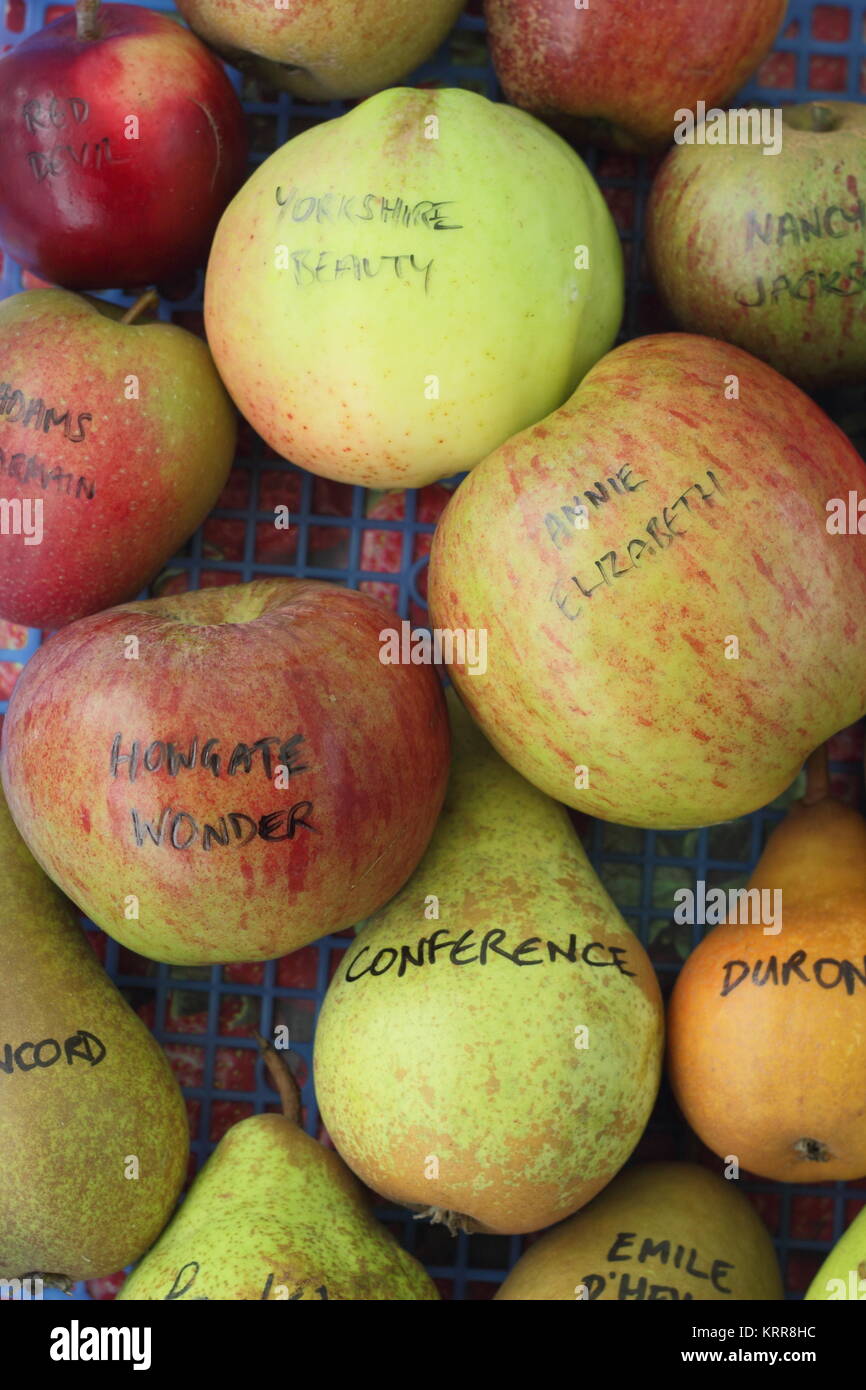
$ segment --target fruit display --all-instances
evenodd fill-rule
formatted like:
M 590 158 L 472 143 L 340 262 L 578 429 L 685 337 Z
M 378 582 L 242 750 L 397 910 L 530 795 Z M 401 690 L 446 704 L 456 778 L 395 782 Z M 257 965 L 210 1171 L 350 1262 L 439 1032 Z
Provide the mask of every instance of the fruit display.
M 109 1275 L 146 1252 L 169 1217 L 185 1177 L 189 1139 L 183 1098 L 167 1061 L 151 1035 L 105 973 L 77 925 L 69 903 L 43 873 L 19 837 L 0 792 L 0 1015 L 2 1019 L 0 1149 L 4 1177 L 0 1199 L 0 1279 L 37 1278 L 68 1291 L 77 1280 Z
M 716 926 L 689 956 L 674 988 L 668 1016 L 669 1071 L 678 1102 L 695 1133 L 719 1156 L 736 1155 L 742 1166 L 760 1176 L 784 1182 L 819 1182 L 859 1178 L 866 1170 L 866 1113 L 852 1078 L 866 1073 L 866 821 L 856 809 L 833 799 L 814 767 L 810 787 L 771 835 L 747 887 L 761 896 L 762 925 L 736 921 Z
M 178 0 L 177 7 L 194 32 L 226 59 L 269 87 L 279 87 L 309 101 L 364 97 L 402 80 L 427 58 L 443 40 L 462 9 L 462 0 L 352 0 L 351 9 L 344 0 L 320 0 L 299 5 L 263 0 Z
M 466 91 L 395 88 L 371 98 L 344 116 L 310 128 L 275 152 L 244 185 L 220 221 L 207 268 L 205 303 L 208 338 L 219 370 L 239 409 L 274 450 L 318 475 L 377 488 L 422 486 L 472 467 L 501 442 L 563 402 L 595 361 L 612 345 L 622 316 L 622 255 L 613 220 L 592 176 L 576 153 L 547 127 L 526 114 Z
M 68 289 L 99 289 L 176 283 L 201 264 L 220 214 L 242 180 L 247 159 L 242 107 L 223 69 L 202 44 L 170 18 L 139 5 L 77 0 L 75 8 L 28 38 L 0 61 L 0 140 L 6 161 L 3 198 L 0 202 L 0 243 L 25 268 Z
M 0 130 L 6 162 L 0 230 L 0 1300 L 75 1301 L 49 1315 L 50 1360 L 109 1360 L 205 1374 L 226 1343 L 206 1309 L 185 1344 L 162 1337 L 161 1301 L 560 1301 L 627 1304 L 621 1369 L 703 1362 L 819 1362 L 855 1349 L 856 1325 L 816 1304 L 866 1299 L 866 747 L 866 341 L 861 322 L 864 77 L 857 7 L 792 0 L 177 0 L 176 10 L 105 0 L 11 0 L 0 12 Z
M 452 697 L 453 766 L 442 815 L 426 855 L 403 889 L 361 928 L 329 987 L 318 1023 L 314 1054 L 316 1089 L 323 1120 L 340 1153 L 363 1181 L 389 1199 L 434 1215 L 455 1228 L 511 1234 L 541 1229 L 574 1212 L 598 1192 L 626 1161 L 644 1129 L 658 1089 L 662 1042 L 662 1011 L 658 983 L 644 949 L 614 907 L 587 860 L 564 809 L 535 790 L 500 759 Z
M 0 553 L 0 617 L 48 630 L 134 597 L 197 528 L 217 500 L 229 475 L 236 444 L 235 413 L 202 340 L 178 326 L 138 317 L 147 305 L 124 312 L 114 304 L 56 289 L 30 290 L 0 302 L 0 476 L 0 486 L 11 486 L 22 507 L 39 505 L 39 544 L 26 534 L 5 536 Z
M 241 1121 L 227 1132 L 196 1180 L 178 1215 L 120 1290 L 119 1300 L 159 1300 L 360 1301 L 437 1301 L 436 1284 L 373 1216 L 365 1193 L 338 1155 L 315 1141 L 300 1125 L 300 1097 L 287 1065 L 271 1047 L 269 1063 L 282 1094 L 282 1113 L 262 1113 Z
M 15 688 L 4 726 L 0 768 L 12 815 L 40 863 L 89 917 L 116 939 L 154 960 L 182 964 L 272 959 L 355 922 L 388 901 L 414 869 L 432 833 L 448 779 L 448 730 L 441 687 L 429 666 L 385 665 L 378 660 L 378 637 L 389 611 L 369 597 L 314 581 L 274 579 L 129 604 L 63 627 L 38 651 Z M 65 737 L 74 724 L 87 769 L 84 779 Z
M 733 1182 L 727 1182 L 697 1164 L 653 1163 L 631 1167 L 613 1180 L 589 1206 L 536 1241 L 517 1263 L 495 1296 L 504 1301 L 617 1300 L 677 1301 L 779 1301 L 783 1288 L 775 1251 L 764 1224 Z
M 866 314 L 862 244 L 866 219 L 866 107 L 857 103 L 829 101 L 786 107 L 781 117 L 780 148 L 769 158 L 762 144 L 682 144 L 672 149 L 655 178 L 647 212 L 647 249 L 655 281 L 675 321 L 684 329 L 735 342 L 807 388 L 862 384 L 866 374 Z
M 702 826 L 751 812 L 784 793 L 813 749 L 866 713 L 866 553 L 858 533 L 830 534 L 826 500 L 866 491 L 866 466 L 850 442 L 809 397 L 755 358 L 727 344 L 690 335 L 662 334 L 627 342 L 600 361 L 562 409 L 503 445 L 472 472 L 450 501 L 434 538 L 429 575 L 430 620 L 440 629 L 486 630 L 488 659 L 484 673 L 452 661 L 450 673 L 472 713 L 502 756 L 551 797 L 618 824 L 675 828 Z

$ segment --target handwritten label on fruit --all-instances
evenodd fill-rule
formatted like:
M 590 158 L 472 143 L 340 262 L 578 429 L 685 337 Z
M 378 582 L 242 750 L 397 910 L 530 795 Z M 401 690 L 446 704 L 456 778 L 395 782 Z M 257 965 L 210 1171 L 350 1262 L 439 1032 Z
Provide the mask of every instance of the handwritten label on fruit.
M 27 456 L 23 451 L 8 455 L 0 448 L 0 477 L 5 477 L 25 485 L 31 481 L 35 482 L 45 491 L 51 489 L 79 500 L 92 501 L 96 494 L 96 484 L 92 478 L 67 472 L 58 466 L 50 467 L 36 455 Z
M 0 1070 L 10 1076 L 15 1070 L 23 1072 L 48 1068 L 62 1061 L 71 1066 L 81 1061 L 92 1067 L 98 1065 L 106 1055 L 105 1045 L 94 1034 L 82 1029 L 71 1035 L 62 1042 L 53 1038 L 47 1038 L 37 1042 L 24 1041 L 17 1045 L 5 1044 L 0 1052 Z
M 172 779 L 198 768 L 217 778 L 232 778 L 259 770 L 270 783 L 280 770 L 288 777 L 308 770 L 308 763 L 302 762 L 304 737 L 299 732 L 287 737 L 267 736 L 251 742 L 223 746 L 220 738 L 193 736 L 183 748 L 172 741 L 132 739 L 127 745 L 122 733 L 115 734 L 108 759 L 111 779 L 124 778 L 134 784 L 141 775 L 159 773 Z M 282 807 L 255 817 L 239 809 L 217 817 L 215 823 L 204 822 L 187 811 L 166 804 L 155 818 L 148 818 L 135 807 L 130 808 L 133 837 L 138 849 L 147 843 L 184 852 L 197 845 L 206 852 L 216 847 L 244 847 L 257 838 L 268 842 L 293 840 L 300 829 L 317 832 L 311 818 L 315 808 L 311 800 L 300 800 L 288 807 Z
M 810 967 L 806 950 L 798 950 L 782 961 L 773 954 L 765 961 L 759 958 L 753 966 L 743 960 L 730 960 L 723 965 L 720 995 L 724 998 L 748 981 L 751 986 L 762 988 L 768 985 L 786 987 L 794 983 L 814 984 L 825 990 L 843 987 L 845 993 L 852 996 L 859 987 L 866 987 L 866 954 L 863 958 L 862 968 L 848 960 L 826 956 L 815 959 Z
M 657 1241 L 651 1237 L 640 1238 L 637 1232 L 618 1232 L 607 1254 L 606 1263 L 612 1265 L 629 1263 L 629 1269 L 610 1269 L 606 1274 L 596 1273 L 585 1276 L 580 1282 L 585 1287 L 587 1300 L 600 1298 L 610 1286 L 617 1300 L 655 1301 L 694 1300 L 694 1293 L 689 1291 L 687 1279 L 683 1278 L 676 1285 L 650 1282 L 650 1278 L 635 1268 L 651 1261 L 676 1271 L 699 1284 L 704 1280 L 721 1295 L 730 1296 L 732 1291 L 726 1280 L 734 1265 L 730 1262 L 718 1259 L 709 1264 L 703 1261 L 696 1248 L 684 1246 L 665 1239 Z
M 316 224 L 359 228 L 365 225 L 387 226 L 403 230 L 446 232 L 462 230 L 463 224 L 453 220 L 452 201 L 426 199 L 409 202 L 400 197 L 369 193 L 361 195 L 337 194 L 304 194 L 297 188 L 284 189 L 277 185 L 274 198 L 279 209 L 278 219 L 295 225 Z M 368 256 L 349 251 L 339 255 L 328 249 L 308 246 L 289 250 L 288 255 L 295 285 L 300 288 L 352 279 L 358 282 L 372 280 L 423 281 L 424 292 L 428 293 L 434 260 L 405 249 L 398 254 Z
M 108 164 L 127 164 L 130 160 L 118 157 L 112 149 L 110 137 L 102 136 L 96 139 L 80 140 L 81 128 L 88 123 L 90 112 L 89 104 L 81 97 L 60 98 L 54 95 L 47 99 L 29 99 L 22 107 L 22 119 L 29 134 L 38 137 L 44 132 L 50 137 L 51 131 L 67 131 L 67 137 L 46 148 L 35 149 L 27 153 L 26 161 L 36 181 L 42 183 L 47 179 L 57 177 L 77 168 L 96 171 Z
M 329 1301 L 328 1289 L 323 1285 L 312 1286 L 310 1281 L 294 1286 L 276 1282 L 276 1276 L 272 1273 L 266 1277 L 257 1301 L 277 1300 L 282 1301 L 294 1301 L 303 1299 L 310 1290 L 314 1299 Z M 201 1267 L 197 1261 L 190 1261 L 182 1267 L 175 1276 L 172 1286 L 162 1301 L 176 1301 L 187 1298 L 191 1301 L 210 1301 L 209 1296 L 201 1293 L 190 1293 L 198 1277 Z
M 687 535 L 689 528 L 681 524 L 686 517 L 699 515 L 706 507 L 713 507 L 724 490 L 714 472 L 707 469 L 706 480 L 693 483 L 661 510 L 661 515 L 650 516 L 644 527 L 644 534 L 625 541 L 623 549 L 605 552 L 580 574 L 571 575 L 567 580 L 556 579 L 549 597 L 569 621 L 576 621 L 585 610 L 578 596 L 589 599 L 600 590 L 604 591 L 628 575 L 636 573 L 647 559 L 667 550 L 677 538 Z M 647 484 L 648 480 L 631 481 L 631 469 L 624 468 L 615 475 L 572 497 L 571 501 L 545 516 L 545 526 L 556 548 L 562 551 L 580 531 L 591 533 L 591 526 L 584 524 L 589 513 L 586 503 L 596 510 L 611 502 L 616 496 L 634 492 Z
M 41 397 L 33 397 L 13 384 L 0 382 L 0 423 L 18 423 L 22 426 L 47 435 L 62 426 L 65 439 L 71 443 L 83 443 L 86 437 L 85 422 L 92 421 L 92 412 L 71 412 L 68 408 L 61 413 L 51 406 L 47 405 Z M 73 415 L 78 416 L 73 426 Z
M 416 969 L 436 965 L 440 956 L 454 966 L 472 965 L 488 966 L 495 960 L 504 960 L 517 967 L 538 965 L 560 961 L 592 967 L 612 967 L 624 976 L 633 977 L 635 973 L 626 968 L 627 953 L 624 948 L 595 941 L 579 947 L 576 934 L 569 935 L 567 947 L 550 940 L 532 936 L 510 949 L 503 945 L 508 935 L 505 930 L 497 928 L 482 933 L 469 930 L 454 938 L 446 929 L 438 929 L 429 936 L 399 947 L 384 947 L 375 952 L 367 945 L 351 955 L 345 970 L 345 982 L 353 982 L 365 975 L 381 976 L 396 966 L 397 977 L 403 977 L 411 967 Z
M 862 233 L 866 222 L 866 205 L 859 199 L 850 209 L 837 204 L 812 207 L 806 216 L 788 211 L 780 214 L 768 213 L 761 217 L 752 209 L 746 215 L 745 248 L 747 254 L 760 249 L 758 244 L 772 248 L 811 247 L 813 242 L 832 242 Z M 739 286 L 733 296 L 737 303 L 749 309 L 760 309 L 786 298 L 807 302 L 820 297 L 848 297 L 862 293 L 866 287 L 866 268 L 860 259 L 855 259 L 842 269 L 806 268 L 796 275 L 780 273 L 771 278 L 759 274 L 747 285 Z

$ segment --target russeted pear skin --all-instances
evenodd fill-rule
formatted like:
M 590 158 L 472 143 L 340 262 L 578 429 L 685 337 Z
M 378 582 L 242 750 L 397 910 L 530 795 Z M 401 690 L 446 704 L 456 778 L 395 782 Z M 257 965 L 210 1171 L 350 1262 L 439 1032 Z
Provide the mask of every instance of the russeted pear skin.
M 806 1301 L 866 1300 L 866 1208 L 863 1208 L 832 1249 L 807 1290 L 805 1297 Z
M 345 954 L 326 996 L 317 1030 L 314 1058 L 318 1104 L 330 1135 L 347 1164 L 375 1191 L 456 1227 L 511 1233 L 535 1231 L 569 1215 L 590 1200 L 622 1167 L 643 1133 L 658 1087 L 663 1027 L 658 983 L 645 950 L 618 913 L 589 864 L 565 810 L 524 781 L 494 752 L 453 695 L 449 699 L 455 752 L 445 806 L 427 853 L 407 886 L 365 924 Z
M 735 1155 L 743 1169 L 774 1181 L 809 1183 L 857 1179 L 866 1172 L 866 1113 L 862 1081 L 866 1073 L 866 822 L 857 810 L 823 794 L 813 800 L 809 792 L 773 831 L 748 885 L 762 895 L 761 922 L 738 911 L 732 920 L 714 927 L 688 957 L 672 992 L 668 1021 L 668 1070 L 677 1101 L 694 1132 L 721 1158 Z
M 305 1133 L 297 1121 L 297 1094 L 284 1113 L 261 1113 L 238 1122 L 225 1135 L 195 1181 L 177 1216 L 157 1243 L 126 1281 L 118 1298 L 131 1301 L 198 1300 L 280 1300 L 433 1301 L 439 1298 L 437 1289 L 420 1264 L 402 1248 L 372 1214 L 366 1194 L 338 1156 Z
M 136 1259 L 151 1245 L 169 1218 L 184 1178 L 188 1152 L 188 1124 L 183 1099 L 167 1060 L 152 1035 L 127 1004 L 94 955 L 67 902 L 37 864 L 19 836 L 0 791 L 0 1171 L 0 1279 L 39 1276 L 64 1288 L 77 1280 L 108 1276 Z
M 661 1162 L 629 1167 L 583 1210 L 535 1242 L 521 1257 L 496 1294 L 496 1299 L 507 1301 L 557 1301 L 581 1299 L 609 1301 L 776 1301 L 784 1297 L 780 1271 L 771 1239 L 759 1216 L 733 1180 L 725 1180 L 703 1167 L 687 1163 Z

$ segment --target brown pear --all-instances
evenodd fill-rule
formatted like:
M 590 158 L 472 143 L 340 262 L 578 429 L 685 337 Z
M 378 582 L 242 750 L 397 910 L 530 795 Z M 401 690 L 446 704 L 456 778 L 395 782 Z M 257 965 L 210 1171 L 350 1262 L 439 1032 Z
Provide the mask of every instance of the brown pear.
M 171 1214 L 184 1177 L 188 1151 L 188 1126 L 184 1102 L 165 1055 L 99 964 L 68 903 L 37 864 L 19 836 L 0 791 L 0 1171 L 0 1279 L 37 1277 L 66 1289 L 77 1280 L 110 1275 L 140 1256 L 154 1241 Z

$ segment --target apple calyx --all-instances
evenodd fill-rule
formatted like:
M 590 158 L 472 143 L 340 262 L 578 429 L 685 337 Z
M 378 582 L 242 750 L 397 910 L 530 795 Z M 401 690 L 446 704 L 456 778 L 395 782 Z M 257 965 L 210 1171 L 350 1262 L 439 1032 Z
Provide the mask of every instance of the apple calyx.
M 129 307 L 120 319 L 120 323 L 124 325 L 134 324 L 140 315 L 153 307 L 158 306 L 159 296 L 155 290 L 151 289 L 139 296 L 133 305 Z
M 285 1059 L 280 1056 L 271 1042 L 265 1039 L 257 1030 L 255 1036 L 270 1079 L 278 1093 L 280 1099 L 283 1117 L 295 1124 L 300 1124 L 300 1092 L 296 1081 Z
M 76 22 L 76 39 L 83 42 L 96 41 L 102 37 L 103 31 L 100 21 L 100 8 L 101 0 L 76 0 L 75 8 Z
M 838 117 L 829 106 L 819 103 L 811 103 L 810 108 L 811 128 L 814 133 L 822 133 L 834 130 L 838 124 Z
M 794 1143 L 794 1148 L 799 1158 L 812 1162 L 821 1163 L 829 1161 L 831 1157 L 830 1151 L 823 1142 L 812 1138 L 802 1138 Z

